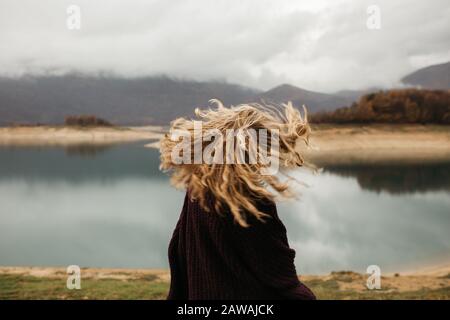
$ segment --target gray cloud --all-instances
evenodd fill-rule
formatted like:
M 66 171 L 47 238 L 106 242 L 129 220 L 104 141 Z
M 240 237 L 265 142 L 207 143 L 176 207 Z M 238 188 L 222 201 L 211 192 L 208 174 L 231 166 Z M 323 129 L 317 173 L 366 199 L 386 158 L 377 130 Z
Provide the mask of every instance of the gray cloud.
M 244 0 L 235 2 L 222 0 L 163 1 L 133 0 L 124 1 L 112 0 L 91 1 L 87 0 L 49 0 L 45 1 L 3 0 L 0 4 L 0 74 L 7 75 L 50 73 L 62 73 L 75 70 L 90 73 L 106 71 L 128 76 L 163 74 L 201 80 L 222 79 L 264 89 L 286 82 L 312 90 L 331 91 L 346 88 L 358 88 L 395 85 L 401 76 L 420 67 L 450 60 L 450 5 L 447 0 L 413 1 L 380 1 L 320 0 L 314 1 Z M 82 13 L 82 30 L 70 32 L 66 27 L 66 9 L 69 4 L 79 5 Z M 378 4 L 381 10 L 381 30 L 368 30 L 366 26 L 366 9 L 369 4 Z

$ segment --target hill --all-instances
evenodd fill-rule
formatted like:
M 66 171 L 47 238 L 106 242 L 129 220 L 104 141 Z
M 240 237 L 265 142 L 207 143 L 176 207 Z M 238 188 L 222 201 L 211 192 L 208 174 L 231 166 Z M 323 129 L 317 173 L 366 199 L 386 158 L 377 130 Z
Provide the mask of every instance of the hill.
M 450 89 L 450 62 L 429 66 L 418 70 L 402 78 L 401 80 L 404 84 L 409 85 L 417 86 L 421 88 L 428 89 L 437 89 L 446 90 Z
M 295 106 L 300 107 L 305 104 L 310 113 L 333 110 L 339 107 L 350 105 L 353 99 L 335 95 L 316 92 L 303 89 L 288 84 L 284 84 L 252 97 L 252 101 L 264 101 L 268 103 L 284 103 L 290 101 L 292 101 Z

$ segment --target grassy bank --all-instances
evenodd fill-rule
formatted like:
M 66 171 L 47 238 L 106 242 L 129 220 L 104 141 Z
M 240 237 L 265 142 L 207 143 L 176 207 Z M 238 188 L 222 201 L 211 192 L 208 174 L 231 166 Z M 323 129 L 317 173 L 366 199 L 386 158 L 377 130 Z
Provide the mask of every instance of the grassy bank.
M 54 268 L 43 268 L 39 269 L 27 268 L 1 268 L 0 273 L 0 299 L 165 299 L 169 286 L 168 271 L 135 270 L 82 269 L 81 290 L 70 290 L 66 288 L 66 275 L 64 269 Z M 367 276 L 349 271 L 341 271 L 322 276 L 305 276 L 300 279 L 313 290 L 319 299 L 450 299 L 450 274 L 400 275 L 393 275 L 382 277 L 380 290 L 368 290 L 365 286 Z
M 165 298 L 168 288 L 168 283 L 162 282 L 156 282 L 149 278 L 120 280 L 116 279 L 90 279 L 82 280 L 82 289 L 78 290 L 67 290 L 64 279 L 56 278 L 46 278 L 30 276 L 16 275 L 0 275 L 0 300 L 9 299 L 126 299 L 161 299 Z

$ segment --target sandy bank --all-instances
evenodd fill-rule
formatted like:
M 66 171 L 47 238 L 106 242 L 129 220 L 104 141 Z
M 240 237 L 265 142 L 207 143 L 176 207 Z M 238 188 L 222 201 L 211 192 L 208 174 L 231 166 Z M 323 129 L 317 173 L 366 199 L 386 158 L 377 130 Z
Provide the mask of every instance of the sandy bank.
M 389 163 L 398 162 L 429 162 L 450 161 L 450 126 L 423 125 L 367 125 L 363 126 L 351 125 L 340 126 L 334 125 L 314 125 L 310 139 L 310 148 L 301 147 L 307 160 L 319 166 L 333 164 L 383 162 Z M 158 148 L 160 143 L 156 141 L 146 145 L 147 147 Z
M 434 162 L 450 160 L 450 126 L 393 125 L 370 125 L 366 126 L 321 126 L 313 127 L 310 143 L 310 148 L 305 150 L 305 155 L 308 160 L 318 165 L 354 163 L 360 162 L 365 163 L 377 163 L 384 162 L 388 163 L 399 162 Z
M 27 146 L 42 145 L 60 145 L 65 146 L 75 144 L 105 144 L 144 140 L 160 139 L 161 135 L 160 131 L 161 127 L 133 127 L 129 128 L 113 127 L 100 127 L 90 128 L 55 126 L 56 127 L 42 126 L 37 127 L 8 127 L 0 128 L 0 146 L 19 145 Z
M 391 163 L 396 162 L 427 162 L 450 161 L 450 126 L 423 125 L 367 125 L 363 126 L 351 125 L 340 126 L 324 125 L 314 125 L 310 141 L 310 149 L 303 148 L 303 152 L 308 160 L 320 166 L 331 164 L 383 162 Z M 151 140 L 146 147 L 159 148 L 159 141 L 167 128 L 154 126 L 119 128 L 89 128 L 49 127 L 43 126 L 41 127 L 14 127 L 0 128 L 0 145 L 60 145 L 64 146 L 74 144 L 104 144 L 143 140 Z

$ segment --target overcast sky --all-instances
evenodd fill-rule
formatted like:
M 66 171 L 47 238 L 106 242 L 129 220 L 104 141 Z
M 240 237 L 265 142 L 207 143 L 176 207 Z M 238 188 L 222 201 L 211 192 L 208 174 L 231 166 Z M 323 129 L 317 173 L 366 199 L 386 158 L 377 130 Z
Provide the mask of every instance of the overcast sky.
M 421 67 L 450 60 L 450 0 L 349 1 L 345 0 L 271 0 L 163 0 L 159 1 L 143 0 L 70 0 L 0 0 L 0 74 L 14 76 L 24 74 L 63 73 L 75 70 L 88 73 L 112 72 L 125 76 L 141 76 L 159 74 L 202 80 L 224 80 L 264 89 L 283 83 L 288 83 L 311 90 L 330 92 L 342 89 L 359 89 L 374 86 L 391 86 L 397 84 L 400 77 Z M 67 16 L 66 9 L 72 3 L 81 8 L 81 30 L 69 30 L 66 25 Z M 373 31 L 367 28 L 367 6 L 377 4 L 381 11 L 381 28 Z

